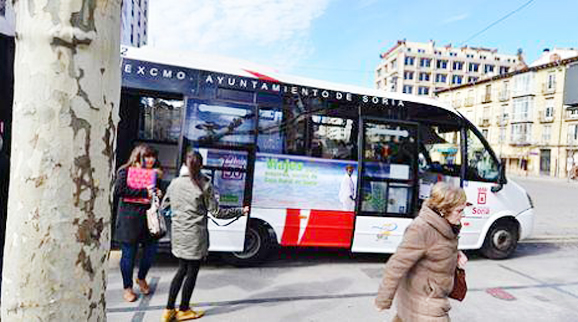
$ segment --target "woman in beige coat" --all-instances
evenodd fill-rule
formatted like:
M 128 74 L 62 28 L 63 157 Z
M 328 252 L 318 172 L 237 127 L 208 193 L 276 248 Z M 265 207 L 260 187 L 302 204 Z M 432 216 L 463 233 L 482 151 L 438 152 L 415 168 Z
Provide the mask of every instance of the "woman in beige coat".
M 430 321 L 435 322 L 450 321 L 448 313 L 451 307 L 448 298 L 453 286 L 455 270 L 457 265 L 463 268 L 467 260 L 466 256 L 457 249 L 459 231 L 461 227 L 460 221 L 467 203 L 465 193 L 462 188 L 452 186 L 443 182 L 438 182 L 433 186 L 430 197 L 424 204 L 417 218 L 409 225 L 395 254 L 390 257 L 385 267 L 383 279 L 380 285 L 375 304 L 378 310 L 390 309 L 395 294 L 397 303 L 397 314 L 393 320 L 406 322 L 419 321 Z
M 209 246 L 208 217 L 209 213 L 215 217 L 224 219 L 238 217 L 249 213 L 249 207 L 225 209 L 220 209 L 214 188 L 209 179 L 200 173 L 203 161 L 200 153 L 191 151 L 186 155 L 186 171 L 181 171 L 180 176 L 172 181 L 167 190 L 161 209 L 170 208 L 172 212 L 171 243 L 173 255 L 179 259 L 179 268 L 171 283 L 167 305 L 160 320 L 167 322 L 174 320 L 181 321 L 200 318 L 205 312 L 192 310 L 189 304 L 195 285 L 201 261 L 207 255 Z M 175 310 L 175 301 L 182 286 L 180 310 Z

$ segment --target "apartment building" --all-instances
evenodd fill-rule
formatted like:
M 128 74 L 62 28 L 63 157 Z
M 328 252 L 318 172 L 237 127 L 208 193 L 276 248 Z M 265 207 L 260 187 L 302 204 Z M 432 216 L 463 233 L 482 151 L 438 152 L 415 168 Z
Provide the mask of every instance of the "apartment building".
M 148 12 L 149 0 L 123 0 L 122 4 L 121 25 L 121 44 L 128 46 L 139 47 L 146 45 L 148 38 Z
M 540 58 L 529 66 L 519 70 L 481 79 L 474 83 L 460 85 L 438 91 L 437 96 L 453 106 L 478 128 L 498 155 L 507 165 L 507 171 L 525 175 L 546 175 L 566 178 L 571 167 L 578 164 L 578 90 L 578 50 L 570 49 L 544 50 Z
M 498 54 L 497 49 L 490 49 L 464 46 L 459 48 L 448 45 L 436 48 L 434 40 L 427 43 L 409 42 L 401 39 L 395 45 L 380 56 L 381 60 L 376 69 L 375 83 L 377 88 L 390 92 L 395 92 L 418 95 L 434 96 L 434 92 L 453 86 L 472 83 L 489 76 L 504 74 L 525 66 L 521 55 L 508 55 Z

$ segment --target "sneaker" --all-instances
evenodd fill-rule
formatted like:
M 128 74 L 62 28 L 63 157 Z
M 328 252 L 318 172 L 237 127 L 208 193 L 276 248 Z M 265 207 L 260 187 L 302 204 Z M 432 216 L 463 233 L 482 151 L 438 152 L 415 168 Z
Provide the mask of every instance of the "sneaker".
M 124 300 L 128 302 L 132 302 L 136 301 L 138 297 L 134 292 L 132 288 L 126 288 L 128 289 L 124 289 L 123 298 Z
M 179 321 L 184 321 L 199 318 L 203 316 L 205 312 L 200 310 L 199 311 L 195 311 L 191 309 L 189 309 L 185 311 L 177 311 L 176 316 L 176 320 Z
M 135 280 L 139 287 L 140 292 L 144 295 L 149 295 L 150 293 L 150 288 L 148 284 L 144 279 L 142 280 L 137 278 L 136 280 Z
M 163 311 L 161 318 L 161 322 L 170 322 L 174 320 L 176 314 L 176 310 L 174 309 L 166 309 L 166 307 Z

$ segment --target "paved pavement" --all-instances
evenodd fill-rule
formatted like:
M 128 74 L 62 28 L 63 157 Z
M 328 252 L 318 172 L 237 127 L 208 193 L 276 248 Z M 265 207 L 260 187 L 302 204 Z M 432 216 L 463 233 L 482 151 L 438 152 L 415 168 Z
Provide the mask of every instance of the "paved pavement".
M 262 266 L 253 268 L 235 268 L 213 259 L 203 265 L 192 301 L 208 312 L 202 321 L 365 321 L 391 321 L 392 311 L 377 312 L 372 305 L 386 255 L 354 255 L 338 251 L 284 250 Z M 578 277 L 575 273 L 578 266 L 578 243 L 527 243 L 521 245 L 513 258 L 500 261 L 492 261 L 480 257 L 475 253 L 470 253 L 467 278 L 470 289 L 464 303 L 452 302 L 453 308 L 451 314 L 453 321 L 578 321 Z M 167 298 L 169 284 L 176 267 L 176 262 L 168 255 L 160 255 L 158 263 L 149 274 L 154 293 L 134 303 L 122 302 L 122 289 L 120 273 L 118 269 L 118 253 L 114 253 L 111 262 L 107 295 L 109 321 L 158 321 Z
M 268 262 L 261 266 L 252 268 L 237 268 L 229 266 L 214 258 L 203 265 L 192 301 L 208 312 L 200 321 L 311 321 L 356 322 L 391 321 L 392 311 L 378 312 L 373 308 L 372 301 L 377 289 L 386 255 L 351 254 L 344 251 L 318 251 L 303 249 L 285 249 L 274 254 Z M 578 223 L 577 199 L 578 186 L 575 182 L 538 178 L 514 178 L 530 192 L 536 205 L 537 219 L 534 238 L 520 245 L 512 258 L 499 261 L 488 260 L 471 251 L 467 272 L 469 291 L 464 303 L 452 302 L 453 308 L 450 313 L 453 321 L 578 321 Z M 167 298 L 169 284 L 176 269 L 176 261 L 169 254 L 161 254 L 149 275 L 154 292 L 134 303 L 125 303 L 122 299 L 122 284 L 118 265 L 119 253 L 114 251 L 111 255 L 107 296 L 109 321 L 158 321 Z

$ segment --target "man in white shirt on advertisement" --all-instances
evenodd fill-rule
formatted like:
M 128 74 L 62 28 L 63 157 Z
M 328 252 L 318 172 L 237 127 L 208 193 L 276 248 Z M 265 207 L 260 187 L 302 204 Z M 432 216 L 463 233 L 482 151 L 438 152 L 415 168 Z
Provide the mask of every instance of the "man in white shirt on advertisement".
M 352 165 L 347 165 L 345 168 L 346 172 L 341 181 L 339 195 L 339 199 L 342 205 L 342 209 L 348 211 L 354 211 L 355 209 L 356 181 L 353 176 L 354 166 Z

